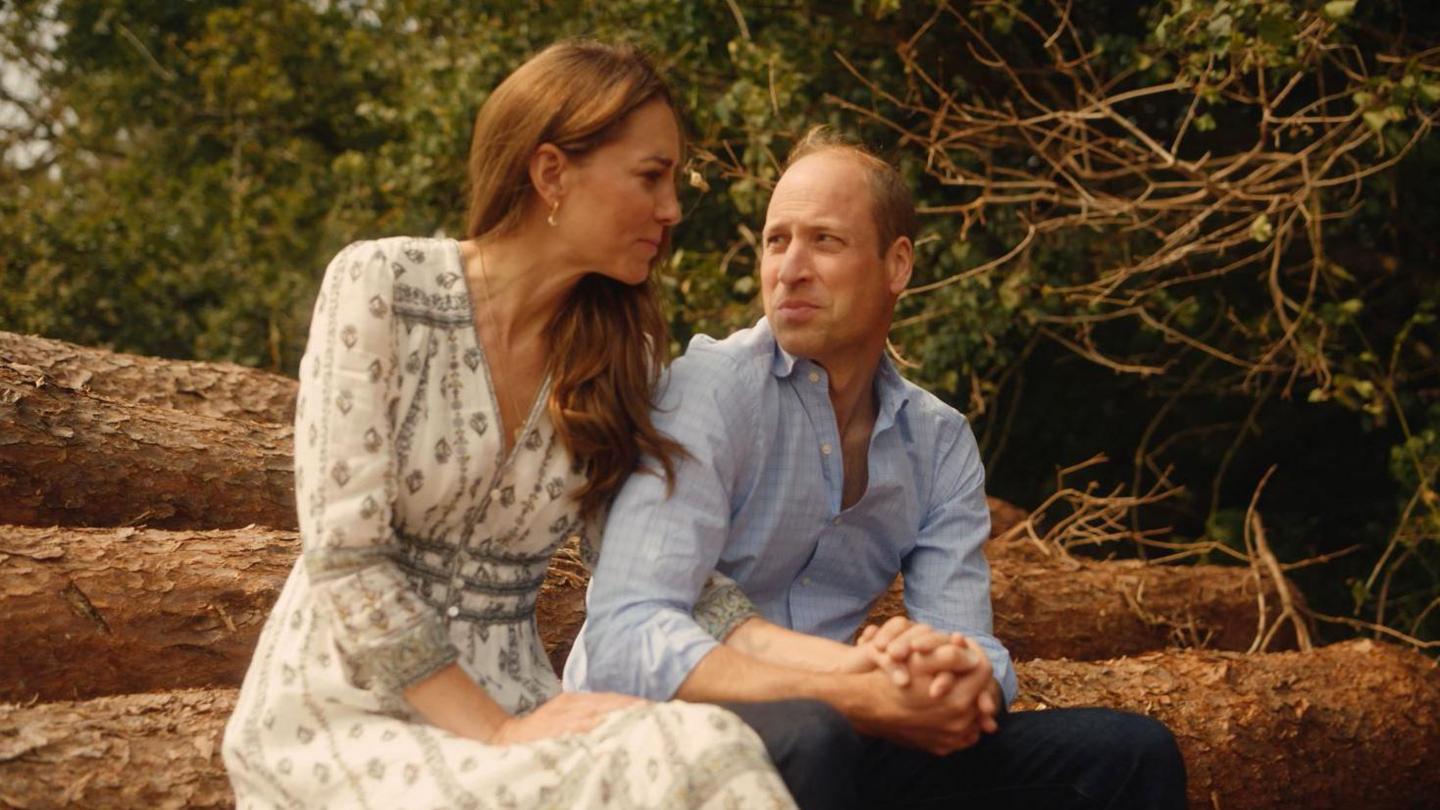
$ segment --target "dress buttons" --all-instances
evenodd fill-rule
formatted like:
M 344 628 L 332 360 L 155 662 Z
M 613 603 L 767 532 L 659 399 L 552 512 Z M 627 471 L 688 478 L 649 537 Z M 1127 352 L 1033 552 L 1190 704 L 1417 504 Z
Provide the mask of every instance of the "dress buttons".
M 449 617 L 453 618 L 458 616 L 460 612 L 460 608 L 457 606 L 450 606 L 446 611 L 446 613 Z
M 818 383 L 820 380 L 820 375 L 816 371 L 811 371 L 808 376 L 809 381 L 813 383 Z
M 497 488 L 490 490 L 490 498 L 496 500 L 500 499 L 501 495 L 501 490 Z
M 832 453 L 832 447 L 828 442 L 822 444 L 820 448 L 822 453 L 827 456 Z

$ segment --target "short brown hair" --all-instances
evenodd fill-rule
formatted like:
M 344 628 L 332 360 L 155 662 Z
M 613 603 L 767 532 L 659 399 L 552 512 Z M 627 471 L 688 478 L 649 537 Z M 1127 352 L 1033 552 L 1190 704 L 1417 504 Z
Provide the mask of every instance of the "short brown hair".
M 902 236 L 914 241 L 919 226 L 911 192 L 897 169 L 862 145 L 838 133 L 827 125 L 819 125 L 812 128 L 794 145 L 786 159 L 785 171 L 803 158 L 822 152 L 837 152 L 854 160 L 865 170 L 870 185 L 872 214 L 879 242 L 878 249 L 882 258 L 896 240 Z

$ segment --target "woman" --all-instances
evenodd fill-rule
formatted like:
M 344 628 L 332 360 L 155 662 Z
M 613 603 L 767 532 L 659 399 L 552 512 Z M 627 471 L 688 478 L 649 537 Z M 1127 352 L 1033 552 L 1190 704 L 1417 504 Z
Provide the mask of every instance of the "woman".
M 716 707 L 649 703 L 617 695 L 561 694 L 538 637 L 532 610 L 551 552 L 569 537 L 593 549 L 601 512 L 615 490 L 648 453 L 668 473 L 681 450 L 651 426 L 650 395 L 667 341 L 649 274 L 680 215 L 673 182 L 682 144 L 669 94 L 649 64 L 631 48 L 567 41 L 528 61 L 494 91 L 477 117 L 470 159 L 469 240 L 389 239 L 351 245 L 331 262 L 322 285 L 304 358 L 296 422 L 296 482 L 303 551 L 265 629 L 226 732 L 223 753 L 240 806 L 503 807 L 791 807 L 791 802 L 755 734 L 733 715 Z

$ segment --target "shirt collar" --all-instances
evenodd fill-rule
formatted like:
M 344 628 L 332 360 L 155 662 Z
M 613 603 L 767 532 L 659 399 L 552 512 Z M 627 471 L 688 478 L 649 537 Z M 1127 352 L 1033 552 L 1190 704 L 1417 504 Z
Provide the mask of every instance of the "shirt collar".
M 909 385 L 900 374 L 887 354 L 882 356 L 875 375 L 875 383 L 879 401 L 876 425 L 876 432 L 895 423 L 904 407 L 908 404 L 910 397 Z M 814 362 L 796 357 L 783 349 L 775 339 L 767 318 L 762 317 L 756 327 L 768 337 L 773 347 L 771 373 L 776 377 L 782 379 L 790 377 L 798 364 Z

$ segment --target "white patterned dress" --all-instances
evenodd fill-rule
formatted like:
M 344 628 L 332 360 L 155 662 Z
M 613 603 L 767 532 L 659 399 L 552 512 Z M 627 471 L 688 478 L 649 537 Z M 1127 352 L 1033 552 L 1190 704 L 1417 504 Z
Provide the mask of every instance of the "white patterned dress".
M 530 711 L 560 691 L 537 632 L 533 609 L 550 555 L 569 536 L 595 546 L 571 494 L 582 479 L 546 417 L 544 384 L 513 449 L 502 459 L 498 411 L 462 270 L 458 242 L 398 238 L 352 244 L 331 262 L 322 285 L 300 374 L 295 437 L 296 483 L 303 552 L 266 625 L 224 736 L 223 755 L 240 807 L 477 808 L 793 808 L 757 736 L 734 715 L 715 707 L 670 701 L 615 712 L 589 733 L 512 746 L 488 746 L 426 724 L 401 697 L 401 690 L 455 661 L 512 714 Z M 731 605 L 709 619 L 718 634 L 735 617 L 734 598 L 712 598 L 728 586 L 717 582 L 707 588 L 710 604 Z

